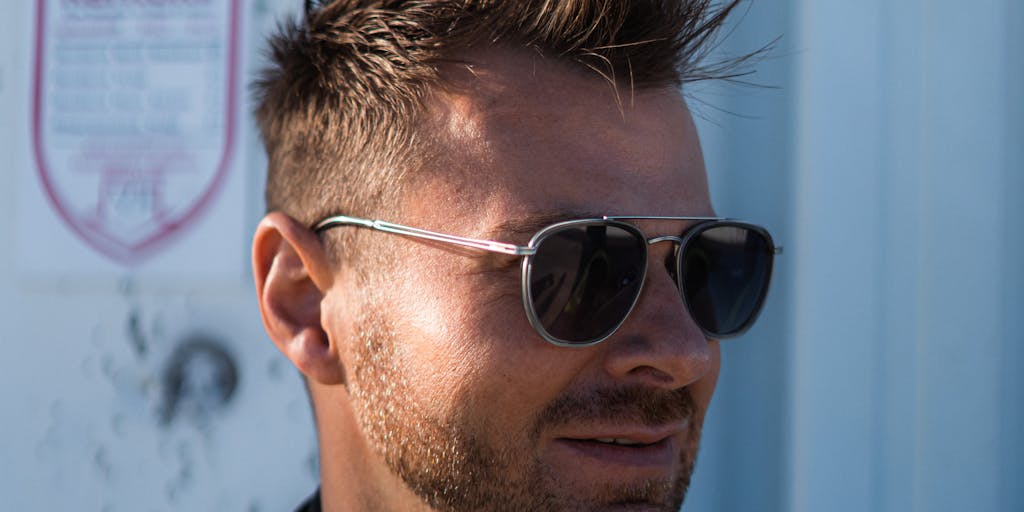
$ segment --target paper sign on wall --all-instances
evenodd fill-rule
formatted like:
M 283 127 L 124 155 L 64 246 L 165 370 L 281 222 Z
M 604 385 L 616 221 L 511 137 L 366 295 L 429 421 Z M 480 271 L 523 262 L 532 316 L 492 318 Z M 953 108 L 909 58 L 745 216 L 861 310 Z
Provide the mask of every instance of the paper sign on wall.
M 140 262 L 189 229 L 217 197 L 229 169 L 236 142 L 236 75 L 238 55 L 238 0 L 38 0 L 32 103 L 32 149 L 40 182 L 51 204 L 67 227 L 94 250 L 123 265 Z

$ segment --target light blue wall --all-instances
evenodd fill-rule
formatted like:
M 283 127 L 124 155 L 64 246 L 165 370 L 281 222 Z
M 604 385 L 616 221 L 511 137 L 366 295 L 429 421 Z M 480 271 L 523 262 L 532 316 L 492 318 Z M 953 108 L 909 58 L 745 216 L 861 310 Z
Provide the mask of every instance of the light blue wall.
M 769 303 L 755 327 L 744 337 L 723 344 L 723 373 L 704 431 L 703 447 L 685 511 L 780 510 L 788 480 L 783 470 L 788 456 L 786 432 L 788 377 L 791 365 L 789 345 L 793 267 L 790 255 L 780 257 Z M 788 245 L 793 239 L 791 222 L 793 199 L 793 99 L 790 87 L 794 63 L 791 54 L 794 43 L 788 35 L 782 39 L 772 57 L 758 64 L 752 80 L 767 87 L 724 86 L 720 84 L 699 84 L 687 93 L 700 128 L 715 206 L 720 214 L 752 220 L 768 227 L 781 245 Z M 782 34 L 789 34 L 792 14 L 785 6 L 755 1 L 719 53 L 733 55 L 758 48 Z
M 686 511 L 901 512 L 1024 510 L 1024 104 L 1024 3 L 1017 0 L 921 0 L 887 1 L 756 0 L 720 52 L 733 55 L 783 36 L 752 80 L 775 88 L 750 88 L 705 84 L 692 89 L 718 212 L 766 224 L 787 250 L 780 260 L 770 302 L 758 325 L 746 337 L 723 344 L 723 376 L 705 428 L 705 440 Z M 0 400 L 6 411 L 0 426 L 0 495 L 16 508 L 117 508 L 140 496 L 162 509 L 284 509 L 313 488 L 315 477 L 312 432 L 299 380 L 263 338 L 248 283 L 219 289 L 142 287 L 129 294 L 113 278 L 93 291 L 25 287 L 7 250 L 0 258 L 0 348 Z M 157 427 L 149 412 L 161 360 L 138 363 L 129 346 L 125 320 L 138 312 L 154 333 L 200 326 L 222 329 L 240 355 L 242 382 L 236 404 L 211 428 Z M 6 8 L 0 38 L 17 51 L 0 54 L 0 144 L 14 171 L 0 174 L 0 239 L 14 240 L 16 231 L 15 184 L 34 175 L 27 156 L 25 85 L 31 52 L 31 1 Z M 298 8 L 296 0 L 245 1 L 246 54 L 252 57 L 279 10 Z M 262 169 L 262 155 L 251 125 L 245 125 L 245 168 Z M 256 212 L 261 184 L 258 173 L 241 180 Z M 246 241 L 239 239 L 239 269 L 245 268 Z M 126 429 L 117 416 L 132 418 Z
M 1024 252 L 1024 106 L 1024 7 L 1010 0 L 978 1 L 832 2 L 797 0 L 789 2 L 756 2 L 722 52 L 738 52 L 783 34 L 774 58 L 760 64 L 756 82 L 783 87 L 776 91 L 712 87 L 694 92 L 717 107 L 752 118 L 726 115 L 704 108 L 710 119 L 699 122 L 719 213 L 751 218 L 771 226 L 786 249 L 765 321 L 747 336 L 726 345 L 722 383 L 708 424 L 695 487 L 685 510 L 900 511 L 1024 511 L 1024 348 L 1024 274 L 1020 266 Z

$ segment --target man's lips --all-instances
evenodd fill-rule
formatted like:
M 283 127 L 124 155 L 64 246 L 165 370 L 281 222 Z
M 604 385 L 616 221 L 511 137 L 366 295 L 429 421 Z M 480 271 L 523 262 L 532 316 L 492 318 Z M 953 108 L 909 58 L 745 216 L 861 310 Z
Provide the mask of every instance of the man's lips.
M 614 424 L 610 425 L 575 425 L 558 433 L 555 437 L 573 440 L 622 440 L 634 444 L 654 444 L 671 437 L 677 436 L 689 430 L 689 419 L 682 419 L 673 422 L 655 426 Z
M 635 468 L 670 468 L 678 459 L 678 453 L 677 444 L 672 437 L 650 444 L 628 446 L 591 440 L 582 440 L 561 438 L 556 441 L 556 445 L 563 446 L 577 456 L 588 460 L 587 464 L 594 464 Z
M 594 427 L 579 429 L 560 435 L 554 440 L 554 444 L 558 449 L 576 457 L 582 457 L 598 464 L 628 467 L 665 468 L 671 467 L 679 461 L 679 451 L 685 441 L 685 434 L 689 425 L 688 420 L 677 423 L 655 427 Z

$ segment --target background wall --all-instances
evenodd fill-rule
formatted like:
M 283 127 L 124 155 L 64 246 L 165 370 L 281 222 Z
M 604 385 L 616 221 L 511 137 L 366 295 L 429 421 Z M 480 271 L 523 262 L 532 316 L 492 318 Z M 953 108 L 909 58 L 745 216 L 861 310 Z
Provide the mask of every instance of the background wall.
M 722 52 L 739 52 L 782 33 L 774 58 L 760 64 L 756 82 L 783 86 L 778 91 L 712 87 L 713 105 L 750 118 L 712 113 L 701 126 L 719 212 L 765 221 L 787 248 L 767 316 L 747 337 L 724 347 L 723 381 L 708 431 L 711 439 L 703 452 L 690 510 L 885 511 L 1024 510 L 1024 427 L 1023 274 L 1018 263 L 1024 244 L 1024 110 L 1024 12 L 1019 2 L 994 0 L 967 4 L 943 0 L 841 2 L 756 2 Z
M 690 511 L 1024 511 L 1024 315 L 1024 144 L 1024 6 L 1014 0 L 865 2 L 756 1 L 719 52 L 733 55 L 782 36 L 771 57 L 758 65 L 754 81 L 777 89 L 704 84 L 689 91 L 697 111 L 718 211 L 766 224 L 786 248 L 766 312 L 747 336 L 725 343 L 722 381 L 705 428 L 705 442 L 687 507 Z M 0 22 L 0 152 L 9 171 L 0 174 L 0 263 L 0 508 L 15 510 L 135 510 L 140 502 L 155 510 L 288 510 L 315 486 L 316 462 L 311 425 L 299 379 L 263 335 L 248 278 L 248 236 L 259 217 L 263 159 L 250 119 L 244 85 L 259 66 L 261 41 L 281 12 L 298 9 L 300 1 L 239 1 L 238 130 L 227 176 L 212 205 L 161 250 L 129 266 L 109 260 L 70 232 L 44 193 L 32 147 L 32 89 L 37 10 L 33 1 L 7 5 Z
M 247 84 L 260 64 L 262 42 L 282 10 L 300 7 L 301 2 L 242 1 L 192 2 L 194 12 L 176 2 L 127 2 L 104 9 L 104 2 L 45 1 L 46 12 L 55 19 L 40 38 L 49 51 L 44 67 L 44 138 L 33 134 L 38 1 L 4 3 L 0 20 L 0 166 L 0 239 L 5 240 L 0 262 L 0 510 L 96 510 L 274 511 L 291 509 L 317 485 L 315 441 L 305 395 L 294 369 L 267 340 L 254 302 L 248 257 L 250 237 L 262 211 L 263 153 L 250 118 Z M 222 133 L 233 122 L 235 128 L 224 180 L 218 189 L 197 172 L 165 170 L 160 195 L 145 186 L 150 172 L 146 164 L 121 187 L 112 187 L 84 172 L 68 172 L 68 161 L 131 163 L 130 146 L 182 145 L 171 153 L 216 166 L 219 160 L 203 155 L 229 146 Z M 177 221 L 149 213 L 158 197 L 169 207 L 189 201 L 205 190 L 214 190 L 210 206 L 182 223 L 175 235 L 142 253 L 109 243 L 87 223 L 145 237 L 155 225 L 171 231 Z M 90 242 L 70 230 L 43 188 L 33 142 L 38 144 L 69 216 L 81 220 Z M 123 121 L 151 136 L 119 138 L 120 125 L 104 124 L 103 119 Z M 228 89 L 231 39 L 237 43 L 237 84 Z M 74 143 L 96 151 L 85 158 L 60 153 Z M 208 127 L 207 139 L 188 139 L 191 126 Z M 235 107 L 233 121 L 207 94 Z M 98 191 L 107 217 L 92 214 Z M 96 250 L 98 246 L 129 262 L 118 261 Z M 228 36 L 231 22 L 238 23 L 234 38 Z M 204 186 L 190 190 L 185 179 Z M 76 126 L 94 129 L 80 136 Z M 225 66 L 193 64 L 204 60 Z

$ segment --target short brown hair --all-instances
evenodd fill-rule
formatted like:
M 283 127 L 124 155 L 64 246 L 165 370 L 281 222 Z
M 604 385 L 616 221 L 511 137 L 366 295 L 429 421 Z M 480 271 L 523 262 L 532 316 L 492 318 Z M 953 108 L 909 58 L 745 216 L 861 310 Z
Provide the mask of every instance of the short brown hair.
M 307 11 L 305 19 L 284 24 L 270 42 L 271 65 L 254 85 L 258 103 L 256 114 L 269 160 L 266 194 L 267 210 L 280 210 L 307 224 L 329 214 L 371 215 L 387 197 L 387 191 L 396 189 L 404 168 L 414 165 L 418 140 L 416 128 L 426 94 L 440 82 L 439 64 L 465 50 L 487 44 L 521 47 L 593 72 L 615 83 L 641 89 L 730 76 L 730 63 L 703 64 L 722 22 L 741 0 L 714 4 L 709 0 L 408 0 L 337 0 Z

